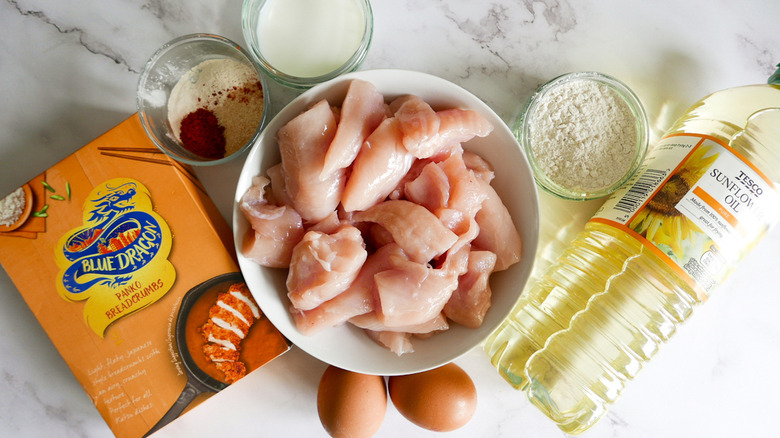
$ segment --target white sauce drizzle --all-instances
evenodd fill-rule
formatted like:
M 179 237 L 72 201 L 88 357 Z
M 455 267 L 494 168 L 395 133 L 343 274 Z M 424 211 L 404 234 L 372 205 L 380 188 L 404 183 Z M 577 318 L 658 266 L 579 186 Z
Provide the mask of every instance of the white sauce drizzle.
M 260 318 L 259 308 L 245 295 L 239 292 L 231 291 L 231 294 L 245 303 L 250 307 L 255 318 L 258 319 Z
M 211 361 L 216 363 L 219 362 L 234 362 L 231 360 L 220 357 L 216 357 L 213 355 L 212 355 L 209 357 Z M 229 349 L 222 347 L 223 350 L 229 350 Z
M 230 350 L 237 350 L 236 346 L 231 342 L 226 340 L 220 339 L 215 338 L 213 335 L 209 334 L 208 341 L 222 346 L 223 347 Z
M 215 317 L 211 319 L 214 323 L 214 324 L 224 329 L 232 331 L 242 339 L 245 337 L 244 331 L 236 327 L 224 320 L 220 318 Z
M 217 303 L 218 306 L 230 312 L 238 318 L 248 326 L 252 325 L 251 324 L 238 310 L 232 307 L 220 300 Z

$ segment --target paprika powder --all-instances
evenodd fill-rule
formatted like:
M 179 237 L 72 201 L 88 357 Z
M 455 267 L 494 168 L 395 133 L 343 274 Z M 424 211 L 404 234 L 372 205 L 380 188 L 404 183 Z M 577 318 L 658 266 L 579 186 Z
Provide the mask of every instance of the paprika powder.
M 184 147 L 191 152 L 201 157 L 211 159 L 218 159 L 225 156 L 226 148 L 226 141 L 224 133 L 224 127 L 220 125 L 218 120 L 212 111 L 203 108 L 199 108 L 184 117 L 181 123 L 181 140 Z

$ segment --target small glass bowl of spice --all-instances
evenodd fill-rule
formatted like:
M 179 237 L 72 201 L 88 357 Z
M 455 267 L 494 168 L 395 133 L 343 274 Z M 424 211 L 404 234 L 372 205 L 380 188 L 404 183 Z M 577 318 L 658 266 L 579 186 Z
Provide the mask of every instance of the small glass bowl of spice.
M 143 127 L 149 137 L 161 151 L 178 161 L 193 165 L 213 165 L 223 163 L 236 157 L 252 145 L 266 124 L 267 116 L 265 109 L 267 100 L 265 80 L 249 54 L 229 39 L 214 34 L 192 34 L 179 37 L 165 44 L 153 54 L 146 64 L 140 76 L 137 91 L 137 110 Z
M 557 77 L 540 87 L 530 99 L 521 115 L 514 122 L 512 128 L 528 157 L 538 185 L 543 189 L 561 198 L 572 200 L 587 200 L 600 198 L 610 194 L 626 183 L 637 171 L 647 153 L 649 132 L 647 116 L 643 106 L 632 90 L 619 80 L 599 72 L 574 72 Z
M 303 90 L 357 69 L 366 57 L 373 36 L 373 13 L 369 0 L 245 0 L 242 9 L 242 31 L 250 52 L 265 72 L 276 81 L 288 87 Z

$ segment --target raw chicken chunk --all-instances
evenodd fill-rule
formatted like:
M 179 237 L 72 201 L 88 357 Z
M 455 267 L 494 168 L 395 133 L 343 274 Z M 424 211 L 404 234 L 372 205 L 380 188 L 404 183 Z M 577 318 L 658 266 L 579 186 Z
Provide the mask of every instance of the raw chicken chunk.
M 333 235 L 326 234 L 316 231 L 307 232 L 299 244 L 294 248 L 287 279 L 288 296 L 296 310 L 310 310 L 331 299 L 348 288 L 356 276 L 368 256 L 359 230 L 352 226 L 346 225 Z
M 387 197 L 413 165 L 414 157 L 403 147 L 397 119 L 387 118 L 379 126 L 366 140 L 353 164 L 352 172 L 347 181 L 341 201 L 344 208 L 348 212 L 367 209 Z
M 398 186 L 388 195 L 388 199 L 394 200 L 403 199 L 405 198 L 405 186 L 419 177 L 426 166 L 435 161 L 431 159 L 415 159 L 410 169 L 399 182 Z
M 464 143 L 475 137 L 485 137 L 491 133 L 494 128 L 491 123 L 476 111 L 456 108 L 439 111 L 436 113 L 440 120 L 440 127 L 438 135 L 439 149 L 447 148 Z
M 476 153 L 465 150 L 462 155 L 465 166 L 474 173 L 476 177 L 486 183 L 490 183 L 494 177 L 494 169 L 490 163 Z
M 442 311 L 448 318 L 457 323 L 470 328 L 476 328 L 480 327 L 491 304 L 491 291 L 489 283 L 489 277 L 495 267 L 496 255 L 488 251 L 471 251 L 468 260 L 468 271 L 459 278 L 458 287 Z
M 305 221 L 316 222 L 328 216 L 338 205 L 344 188 L 346 173 L 342 168 L 328 174 L 322 174 L 325 155 L 333 138 L 337 123 L 332 109 L 326 100 L 322 100 L 286 124 L 278 131 L 277 138 L 282 158 L 282 168 L 285 179 L 286 190 L 293 206 Z
M 404 193 L 406 199 L 423 206 L 436 214 L 445 224 L 449 228 L 459 234 L 456 228 L 465 228 L 469 226 L 468 221 L 473 218 L 488 195 L 481 185 L 476 175 L 467 168 L 460 153 L 455 153 L 441 162 L 430 162 L 422 170 L 417 178 L 405 184 Z M 443 209 L 452 210 L 442 214 Z
M 458 239 L 447 251 L 443 257 L 440 268 L 459 275 L 464 274 L 468 268 L 467 266 L 470 252 L 471 243 L 479 233 L 479 228 L 474 217 L 467 220 L 461 220 L 462 214 L 456 210 L 448 209 L 441 209 L 438 213 L 444 217 L 442 220 L 446 225 L 447 221 L 446 217 L 451 214 L 458 218 L 453 220 L 453 224 L 457 224 L 459 228 L 450 228 L 458 235 Z
M 478 212 L 475 218 L 480 228 L 480 232 L 473 242 L 476 247 L 496 253 L 497 258 L 495 271 L 504 270 L 520 260 L 522 247 L 521 237 L 512 220 L 511 216 L 499 196 L 489 184 L 483 182 L 482 185 L 488 196 L 482 205 L 482 209 Z
M 400 128 L 403 135 L 403 145 L 411 154 L 420 159 L 429 158 L 453 147 L 458 147 L 475 136 L 484 137 L 494 130 L 492 124 L 476 111 L 456 108 L 439 111 L 434 111 L 428 104 L 418 97 L 414 96 L 405 96 L 396 100 L 401 104 L 391 104 L 391 109 L 397 107 L 394 115 L 400 122 Z
M 458 238 L 456 234 L 446 228 L 436 216 L 424 207 L 405 200 L 389 200 L 376 205 L 365 211 L 355 213 L 353 217 L 354 221 L 366 221 L 376 223 L 384 227 L 393 237 L 394 241 L 400 245 L 411 260 L 420 263 L 426 263 L 435 257 L 442 254 L 454 244 Z
M 351 318 L 374 310 L 372 288 L 350 288 L 331 299 L 310 310 L 300 310 L 293 307 L 290 310 L 297 328 L 302 334 L 310 336 L 324 329 L 342 324 Z
M 400 247 L 396 244 L 392 243 L 381 248 L 367 257 L 356 278 L 344 292 L 310 310 L 301 311 L 293 308 L 291 311 L 297 327 L 305 335 L 311 335 L 325 328 L 341 324 L 353 317 L 374 311 L 375 306 L 374 289 L 374 274 L 391 268 L 391 257 L 405 257 Z
M 418 177 L 404 185 L 404 196 L 410 201 L 425 207 L 432 212 L 447 206 L 449 201 L 450 183 L 447 175 L 442 168 L 437 163 L 429 162 L 423 169 Z
M 450 190 L 447 207 L 461 211 L 466 218 L 472 218 L 482 207 L 483 201 L 489 196 L 479 179 L 466 166 L 463 160 L 462 155 L 458 153 L 452 155 L 444 161 L 438 164 L 442 169 L 448 178 Z
M 438 136 L 440 125 L 440 120 L 436 113 L 429 104 L 417 96 L 409 95 L 397 99 L 391 105 L 391 109 L 394 109 L 394 115 L 399 121 L 399 126 L 403 136 L 403 144 L 407 150 L 418 158 L 426 158 L 434 153 L 428 153 L 428 151 L 424 148 Z
M 326 217 L 320 221 L 313 225 L 307 228 L 307 231 L 317 231 L 321 232 L 325 234 L 332 234 L 337 232 L 342 225 L 342 223 L 338 215 L 337 211 L 334 210 Z
M 265 188 L 270 181 L 264 177 L 254 177 L 252 185 L 242 197 L 240 204 L 240 209 L 249 222 L 251 226 L 244 238 L 241 249 L 244 256 L 263 266 L 275 268 L 285 268 L 289 266 L 292 255 L 293 249 L 303 236 L 305 232 L 300 215 L 292 207 L 273 205 L 266 200 Z
M 382 324 L 388 327 L 401 327 L 422 324 L 429 321 L 439 314 L 457 286 L 457 275 L 441 270 L 432 269 L 422 264 L 407 260 L 393 259 L 393 268 L 375 274 L 374 279 L 379 305 L 376 310 L 378 318 Z
M 369 330 L 364 330 L 368 337 L 380 345 L 386 348 L 400 356 L 404 354 L 414 352 L 413 346 L 410 340 L 411 336 L 409 333 L 384 331 L 386 332 L 377 332 Z
M 431 320 L 418 324 L 394 327 L 389 327 L 383 324 L 375 311 L 350 318 L 349 322 L 361 328 L 373 331 L 383 331 L 400 332 L 414 334 L 422 334 L 446 330 L 450 328 L 445 316 L 440 313 L 434 316 Z
M 345 98 L 342 104 L 340 118 L 336 132 L 325 156 L 322 175 L 326 176 L 339 169 L 348 167 L 356 158 L 364 141 L 377 127 L 388 114 L 388 110 L 383 97 L 372 83 L 361 80 L 352 80 L 350 84 Z
M 270 201 L 277 205 L 294 205 L 286 190 L 285 179 L 281 163 L 269 168 L 266 172 L 267 176 L 270 180 L 270 186 L 269 201 Z

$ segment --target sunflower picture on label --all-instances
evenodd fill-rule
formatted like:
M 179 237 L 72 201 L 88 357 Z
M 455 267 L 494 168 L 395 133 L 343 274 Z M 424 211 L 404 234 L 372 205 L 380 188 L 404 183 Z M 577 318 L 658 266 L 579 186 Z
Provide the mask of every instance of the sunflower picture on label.
M 646 204 L 629 223 L 630 228 L 657 246 L 664 249 L 666 254 L 678 260 L 685 259 L 685 243 L 707 237 L 697 224 L 676 208 L 677 205 L 706 172 L 709 167 L 717 158 L 718 154 L 712 152 L 712 146 L 698 147 L 671 176 L 668 180 L 649 200 Z
M 171 289 L 176 277 L 175 269 L 168 259 L 172 244 L 171 231 L 166 221 L 155 212 L 148 189 L 141 182 L 127 178 L 116 178 L 105 182 L 94 188 L 85 201 L 81 226 L 71 230 L 62 237 L 55 248 L 55 259 L 60 270 L 57 279 L 57 288 L 61 297 L 69 301 L 86 301 L 84 308 L 84 322 L 102 338 L 109 325 L 152 304 L 164 296 Z
M 773 218 L 777 216 L 778 192 L 771 181 L 731 147 L 712 137 L 693 134 L 681 134 L 666 137 L 659 143 L 638 174 L 634 183 L 617 193 L 604 204 L 592 219 L 625 230 L 658 255 L 696 290 L 700 298 L 705 299 L 711 290 L 725 278 L 752 246 L 766 231 Z

